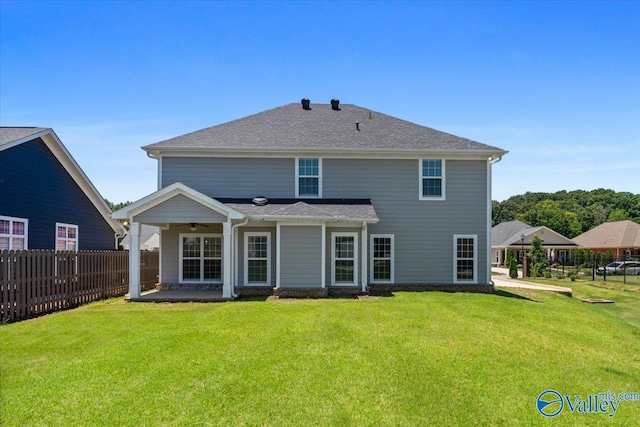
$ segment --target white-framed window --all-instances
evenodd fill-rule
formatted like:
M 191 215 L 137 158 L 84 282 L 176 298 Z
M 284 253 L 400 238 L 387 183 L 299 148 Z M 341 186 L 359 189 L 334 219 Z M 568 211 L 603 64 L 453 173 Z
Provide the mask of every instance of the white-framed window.
M 358 233 L 352 232 L 336 232 L 332 234 L 332 285 L 357 285 L 358 253 Z
M 296 158 L 296 172 L 295 193 L 296 197 L 305 198 L 317 198 L 322 197 L 322 159 L 318 158 Z
M 0 250 L 23 250 L 28 249 L 28 220 L 23 218 L 10 217 L 6 216 L 0 216 Z
M 419 185 L 420 189 L 419 198 L 421 200 L 445 200 L 445 159 L 419 159 Z
M 453 256 L 454 260 L 454 283 L 477 283 L 477 256 L 478 252 L 477 247 L 477 235 L 454 235 L 454 252 Z
M 179 237 L 180 239 L 180 259 L 179 272 L 180 282 L 203 283 L 221 283 L 222 279 L 222 235 L 218 234 L 195 234 L 181 233 Z
M 271 270 L 270 266 L 271 258 L 271 233 L 267 232 L 245 232 L 244 237 L 245 258 L 244 271 L 245 285 L 261 285 L 270 286 L 271 282 Z
M 372 234 L 370 237 L 370 275 L 372 283 L 394 283 L 394 235 L 390 234 Z
M 66 250 L 77 251 L 78 249 L 78 227 L 77 225 L 61 223 L 56 223 L 56 247 L 55 245 L 57 251 L 68 251 Z

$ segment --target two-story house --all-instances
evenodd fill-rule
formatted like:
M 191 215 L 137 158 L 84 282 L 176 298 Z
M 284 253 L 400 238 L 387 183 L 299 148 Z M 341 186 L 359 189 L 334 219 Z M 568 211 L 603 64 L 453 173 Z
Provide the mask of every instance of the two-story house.
M 160 283 L 163 288 L 196 289 L 220 287 L 225 298 L 259 291 L 279 295 L 301 294 L 321 296 L 333 292 L 364 292 L 377 290 L 420 289 L 459 290 L 491 292 L 490 251 L 491 210 L 491 167 L 506 151 L 353 105 L 341 105 L 336 99 L 329 104 L 312 104 L 305 99 L 298 103 L 283 106 L 143 147 L 158 163 L 158 190 L 113 214 L 116 219 L 127 219 L 131 225 L 131 265 L 138 265 L 139 224 L 160 226 Z M 133 300 L 140 296 L 138 272 L 132 267 L 130 296 Z

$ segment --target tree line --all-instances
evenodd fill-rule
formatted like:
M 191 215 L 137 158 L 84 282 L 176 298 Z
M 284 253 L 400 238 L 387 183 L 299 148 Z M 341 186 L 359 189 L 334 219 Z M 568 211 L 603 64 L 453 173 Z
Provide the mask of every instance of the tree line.
M 492 201 L 493 212 L 492 219 L 493 225 L 508 221 L 519 220 L 532 226 L 546 226 L 567 237 L 572 238 L 608 221 L 630 220 L 640 224 L 640 194 L 635 194 L 628 192 L 618 192 L 608 189 L 597 189 L 590 191 L 579 190 L 571 191 L 559 191 L 554 193 L 532 192 L 513 196 L 501 202 Z

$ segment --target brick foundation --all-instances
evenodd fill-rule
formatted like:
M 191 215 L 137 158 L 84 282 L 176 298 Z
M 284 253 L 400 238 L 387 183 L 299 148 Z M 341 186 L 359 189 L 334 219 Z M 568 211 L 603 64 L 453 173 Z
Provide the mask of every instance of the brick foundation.
M 439 291 L 440 292 L 460 292 L 483 293 L 494 293 L 493 285 L 487 284 L 405 284 L 379 285 L 372 285 L 367 286 L 367 293 L 371 295 L 382 294 L 392 292 L 398 292 L 402 291 L 411 292 Z
M 273 295 L 278 297 L 287 298 L 323 298 L 328 296 L 328 288 L 273 288 Z

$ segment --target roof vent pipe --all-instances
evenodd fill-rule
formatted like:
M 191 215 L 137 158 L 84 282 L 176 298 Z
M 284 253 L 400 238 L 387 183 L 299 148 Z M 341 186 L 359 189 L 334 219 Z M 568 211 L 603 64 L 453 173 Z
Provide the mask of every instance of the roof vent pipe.
M 337 99 L 332 99 L 331 102 L 331 107 L 332 109 L 337 111 L 340 110 L 339 105 L 339 100 Z
M 359 126 L 359 121 L 357 121 L 355 122 L 356 128 L 357 129 L 355 130 L 360 131 Z
M 268 201 L 269 200 L 265 197 L 259 196 L 252 199 L 253 204 L 254 204 L 257 206 L 263 206 L 267 205 Z
M 308 98 L 304 98 L 301 100 L 302 108 L 305 110 L 310 110 L 310 101 Z

